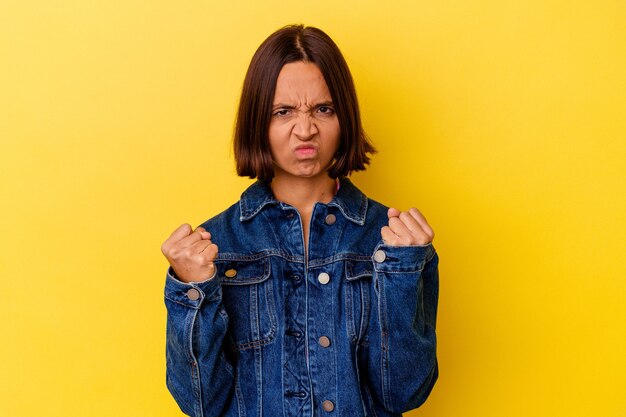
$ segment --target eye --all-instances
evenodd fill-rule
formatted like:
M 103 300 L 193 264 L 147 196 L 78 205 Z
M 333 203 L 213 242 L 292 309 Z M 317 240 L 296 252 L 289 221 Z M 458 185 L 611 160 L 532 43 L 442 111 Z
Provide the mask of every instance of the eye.
M 279 109 L 273 113 L 273 116 L 285 116 L 289 114 L 289 109 Z
M 318 109 L 319 112 L 323 114 L 329 114 L 329 115 L 334 113 L 334 109 L 332 107 L 326 106 L 320 106 Z

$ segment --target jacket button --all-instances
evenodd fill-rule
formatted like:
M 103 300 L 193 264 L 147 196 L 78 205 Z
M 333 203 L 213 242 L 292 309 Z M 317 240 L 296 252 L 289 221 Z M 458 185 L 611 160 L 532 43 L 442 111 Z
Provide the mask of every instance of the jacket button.
M 335 223 L 336 221 L 336 216 L 333 214 L 328 214 L 325 218 L 325 222 L 327 225 L 331 225 Z
M 329 347 L 331 343 L 329 338 L 325 336 L 321 336 L 318 340 L 318 342 L 321 346 L 325 348 Z
M 237 275 L 237 271 L 234 269 L 229 269 L 225 272 L 225 276 L 229 278 L 233 278 L 234 277 Z
M 377 250 L 374 255 L 374 260 L 379 263 L 381 263 L 385 261 L 386 257 L 386 253 L 382 250 Z
M 197 300 L 200 298 L 200 294 L 198 290 L 196 288 L 192 288 L 188 290 L 186 294 L 189 299 L 193 301 Z
M 329 400 L 325 400 L 322 404 L 322 406 L 323 410 L 327 412 L 331 412 L 334 410 L 334 406 L 333 402 Z
M 328 284 L 330 280 L 330 277 L 328 273 L 324 272 L 323 272 L 318 275 L 318 282 L 324 285 Z

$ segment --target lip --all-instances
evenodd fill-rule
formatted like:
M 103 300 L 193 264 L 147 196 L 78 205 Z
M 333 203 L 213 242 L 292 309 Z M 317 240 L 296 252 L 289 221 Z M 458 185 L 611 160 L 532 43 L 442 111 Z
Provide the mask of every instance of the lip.
M 308 145 L 300 145 L 296 147 L 294 151 L 297 156 L 302 157 L 309 157 L 314 156 L 317 154 L 318 150 L 316 146 L 306 144 Z

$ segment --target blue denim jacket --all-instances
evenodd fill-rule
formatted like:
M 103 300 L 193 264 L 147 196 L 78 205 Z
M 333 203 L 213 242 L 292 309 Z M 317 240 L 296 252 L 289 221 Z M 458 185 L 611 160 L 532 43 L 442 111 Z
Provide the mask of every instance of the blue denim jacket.
M 418 407 L 426 400 L 438 376 L 435 329 L 438 297 L 438 256 L 432 244 L 400 247 L 382 244 L 380 229 L 388 224 L 387 207 L 368 198 L 346 178 L 341 178 L 341 187 L 329 204 L 316 203 L 311 217 L 308 255 L 304 250 L 302 225 L 296 208 L 275 199 L 268 184 L 257 181 L 243 193 L 240 201 L 203 224 L 219 248 L 216 277 L 199 283 L 182 283 L 168 270 L 165 288 L 165 303 L 167 308 L 166 379 L 168 388 L 183 412 L 191 416 L 217 417 L 376 416 L 400 416 L 402 412 Z

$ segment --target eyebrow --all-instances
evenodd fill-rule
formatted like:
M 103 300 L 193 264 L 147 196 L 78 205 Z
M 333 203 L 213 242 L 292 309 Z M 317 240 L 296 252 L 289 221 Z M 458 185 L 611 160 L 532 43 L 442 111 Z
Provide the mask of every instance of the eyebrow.
M 278 103 L 273 105 L 272 109 L 274 110 L 278 108 L 289 109 L 296 109 L 296 107 L 295 106 L 282 103 Z M 332 106 L 334 105 L 332 101 L 322 101 L 324 102 L 320 102 L 313 105 L 312 108 L 314 108 L 322 106 Z

